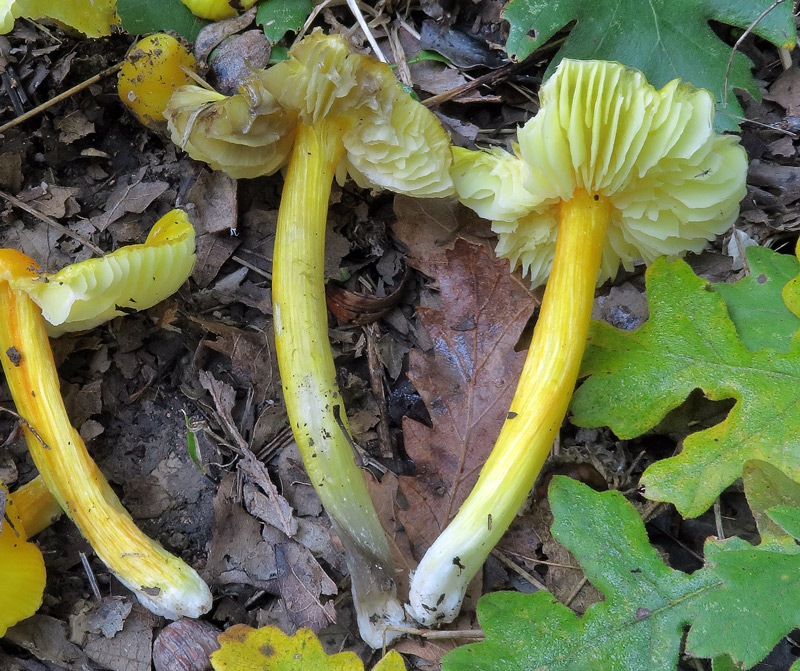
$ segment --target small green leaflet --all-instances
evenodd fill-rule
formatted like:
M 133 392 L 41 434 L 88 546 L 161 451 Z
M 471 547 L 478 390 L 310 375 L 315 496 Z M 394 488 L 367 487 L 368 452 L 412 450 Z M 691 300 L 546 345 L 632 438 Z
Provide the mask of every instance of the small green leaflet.
M 144 34 L 165 31 L 173 31 L 190 42 L 194 42 L 201 29 L 210 23 L 194 16 L 188 8 L 179 0 L 160 0 L 156 3 L 149 0 L 117 0 L 117 12 L 124 30 L 131 34 Z
M 709 26 L 709 20 L 745 29 L 773 4 L 772 0 L 628 0 L 557 0 L 512 0 L 503 12 L 510 25 L 510 32 L 506 47 L 511 56 L 522 59 L 542 45 L 573 20 L 577 22 L 550 66 L 550 73 L 562 58 L 612 60 L 643 70 L 651 84 L 659 88 L 676 77 L 713 92 L 718 104 L 725 100 L 723 90 L 731 47 L 721 41 Z M 750 71 L 751 62 L 742 53 L 736 53 L 728 79 L 727 113 L 734 116 L 718 116 L 717 125 L 730 131 L 737 127 L 742 111 L 733 93 L 733 89 L 745 89 L 758 98 L 757 85 Z M 783 0 L 754 27 L 753 32 L 779 46 L 791 49 L 796 39 L 791 0 Z
M 688 436 L 679 455 L 653 463 L 646 471 L 642 479 L 648 498 L 672 502 L 684 517 L 695 517 L 707 509 L 724 489 L 740 476 L 747 460 L 758 459 L 769 462 L 795 480 L 800 479 L 800 339 L 795 337 L 787 354 L 764 348 L 752 353 L 741 340 L 720 295 L 707 282 L 696 276 L 685 262 L 657 260 L 646 273 L 651 318 L 638 331 L 624 332 L 600 322 L 593 322 L 580 374 L 587 377 L 572 400 L 573 423 L 583 427 L 609 426 L 621 439 L 632 439 L 657 425 L 669 411 L 679 406 L 694 389 L 699 389 L 711 400 L 735 399 L 736 403 L 724 422 Z
M 728 654 L 742 668 L 749 668 L 765 657 L 780 639 L 800 624 L 800 547 L 794 544 L 777 551 L 753 546 L 739 539 L 706 543 L 706 566 L 690 575 L 668 568 L 650 542 L 637 511 L 616 491 L 598 493 L 582 483 L 556 475 L 548 493 L 554 517 L 553 535 L 577 557 L 588 579 L 600 589 L 607 599 L 591 606 L 581 618 L 544 591 L 531 594 L 500 592 L 483 596 L 478 603 L 478 616 L 487 640 L 459 648 L 443 658 L 443 671 L 587 671 L 594 668 L 606 671 L 672 671 L 676 668 L 685 626 L 690 626 L 685 649 L 694 656 L 719 658 Z
M 265 35 L 271 44 L 279 42 L 287 32 L 298 32 L 310 14 L 313 9 L 313 2 L 309 0 L 266 0 L 259 5 L 256 17 L 256 23 L 262 27 Z
M 753 246 L 746 249 L 746 257 L 750 272 L 748 276 L 732 284 L 718 283 L 713 286 L 726 302 L 730 316 L 744 344 L 753 351 L 763 348 L 768 348 L 785 353 L 789 351 L 792 336 L 800 327 L 800 318 L 789 310 L 782 296 L 782 288 L 800 273 L 800 264 L 794 256 L 785 255 L 763 247 Z

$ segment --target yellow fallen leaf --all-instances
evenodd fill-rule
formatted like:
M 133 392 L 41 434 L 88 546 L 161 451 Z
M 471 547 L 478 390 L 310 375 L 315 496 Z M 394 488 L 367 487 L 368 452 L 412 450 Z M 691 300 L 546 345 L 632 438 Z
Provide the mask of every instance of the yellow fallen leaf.
M 364 671 L 364 665 L 353 652 L 343 652 L 327 655 L 318 639 L 310 629 L 301 629 L 293 636 L 288 636 L 276 627 L 267 626 L 257 629 L 244 625 L 234 625 L 217 638 L 222 647 L 210 656 L 214 671 Z M 373 669 L 373 671 L 405 671 L 405 665 L 401 656 L 396 651 L 390 651 Z
M 49 18 L 56 20 L 81 32 L 90 37 L 109 36 L 112 26 L 118 22 L 116 11 L 116 0 L 59 0 L 55 2 L 51 0 L 0 0 L 0 34 L 9 32 L 13 27 L 15 18 L 23 17 L 31 19 Z

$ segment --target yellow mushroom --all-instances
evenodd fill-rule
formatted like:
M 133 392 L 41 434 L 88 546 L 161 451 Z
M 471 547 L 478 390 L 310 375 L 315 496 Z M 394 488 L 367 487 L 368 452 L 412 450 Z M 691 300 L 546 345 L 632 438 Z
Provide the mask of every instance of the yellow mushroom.
M 32 19 L 52 19 L 71 27 L 90 37 L 98 37 L 110 35 L 112 27 L 118 23 L 116 12 L 116 0 L 41 0 L 0 0 L 0 34 L 11 32 L 15 19 L 22 17 Z
M 407 95 L 387 65 L 365 55 L 353 53 L 344 38 L 315 32 L 293 46 L 288 59 L 266 70 L 254 72 L 237 96 L 216 98 L 191 86 L 179 91 L 169 103 L 167 113 L 172 138 L 194 156 L 239 177 L 270 174 L 288 162 L 279 213 L 273 265 L 273 306 L 278 360 L 286 404 L 293 432 L 312 482 L 346 547 L 361 638 L 376 648 L 397 635 L 385 629 L 404 620 L 403 609 L 396 597 L 391 553 L 356 458 L 327 335 L 328 327 L 324 282 L 324 243 L 329 198 L 333 179 L 343 182 L 349 175 L 360 187 L 385 189 L 422 197 L 444 196 L 452 193 L 450 140 L 433 114 Z M 192 110 L 191 98 L 202 104 Z
M 677 255 L 689 250 L 697 252 L 735 221 L 745 190 L 747 157 L 735 138 L 713 132 L 714 102 L 710 93 L 673 80 L 659 91 L 650 86 L 640 72 L 609 62 L 564 60 L 540 91 L 541 111 L 519 130 L 517 153 L 455 151 L 453 177 L 460 200 L 488 219 L 499 236 L 497 252 L 531 275 L 533 286 L 548 281 L 533 338 L 506 422 L 470 496 L 418 565 L 410 586 L 410 612 L 422 624 L 449 622 L 458 614 L 466 587 L 524 503 L 558 433 L 572 395 L 586 341 L 596 284 L 614 276 L 620 264 L 629 270 L 637 260 L 649 262 L 659 255 Z
M 248 9 L 254 5 L 257 0 L 181 0 L 191 11 L 197 17 L 213 21 L 217 21 L 235 16 L 238 11 Z
M 196 71 L 196 61 L 187 48 L 171 35 L 163 33 L 148 36 L 138 41 L 127 55 L 118 75 L 118 94 L 123 103 L 137 118 L 143 124 L 149 126 L 165 125 L 164 113 L 168 100 L 177 89 L 191 82 L 189 72 Z
M 44 483 L 67 515 L 73 520 L 101 560 L 151 611 L 169 618 L 196 617 L 211 608 L 211 593 L 198 574 L 190 567 L 140 531 L 88 453 L 79 434 L 71 425 L 61 397 L 59 381 L 45 326 L 43 310 L 55 315 L 57 320 L 74 319 L 83 328 L 117 314 L 117 305 L 135 305 L 137 310 L 153 304 L 181 285 L 192 269 L 195 235 L 184 213 L 175 210 L 157 223 L 146 244 L 123 248 L 107 256 L 77 264 L 50 276 L 42 273 L 33 260 L 16 250 L 0 249 L 0 360 L 18 412 L 24 421 L 23 428 L 30 453 Z M 114 292 L 124 286 L 123 294 Z

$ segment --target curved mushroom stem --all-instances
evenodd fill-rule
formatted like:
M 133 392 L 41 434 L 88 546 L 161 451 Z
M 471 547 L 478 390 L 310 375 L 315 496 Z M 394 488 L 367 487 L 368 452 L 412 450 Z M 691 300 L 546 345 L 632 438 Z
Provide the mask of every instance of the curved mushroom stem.
M 284 186 L 278 218 L 273 271 L 273 307 L 277 355 L 289 420 L 310 479 L 345 546 L 360 630 L 363 640 L 377 649 L 394 637 L 384 627 L 402 622 L 404 609 L 396 598 L 391 553 L 360 468 L 356 464 L 353 443 L 336 378 L 335 366 L 329 344 L 324 281 L 324 245 L 328 203 L 335 169 L 344 151 L 336 123 L 324 121 L 314 126 L 300 123 Z
M 9 282 L 12 278 L 35 274 L 35 265 L 27 256 L 13 250 L 3 250 L 0 260 L 0 357 L 7 382 L 18 411 L 26 423 L 24 431 L 29 451 L 42 478 L 59 504 L 78 527 L 98 556 L 122 583 L 134 592 L 142 603 L 153 612 L 172 619 L 198 616 L 210 609 L 212 600 L 208 587 L 193 569 L 145 535 L 135 524 L 88 453 L 79 434 L 71 425 L 61 397 L 58 377 L 41 310 L 26 293 L 14 289 Z
M 35 536 L 56 521 L 62 515 L 63 510 L 48 488 L 42 477 L 38 476 L 26 484 L 20 487 L 10 494 L 10 499 L 14 502 L 18 514 L 29 538 Z
M 468 584 L 522 507 L 544 463 L 562 423 L 576 382 L 588 332 L 596 284 L 611 211 L 610 203 L 600 196 L 577 191 L 570 200 L 561 204 L 555 256 L 532 341 L 506 421 L 475 486 L 455 517 L 423 557 L 412 579 L 410 589 L 410 613 L 419 622 L 428 625 L 452 621 L 458 613 Z

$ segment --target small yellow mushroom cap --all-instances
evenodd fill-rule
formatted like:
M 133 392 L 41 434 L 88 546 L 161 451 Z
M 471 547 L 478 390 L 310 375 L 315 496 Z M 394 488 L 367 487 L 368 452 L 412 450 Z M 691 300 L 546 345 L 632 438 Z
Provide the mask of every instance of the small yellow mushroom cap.
M 13 27 L 15 18 L 21 17 L 35 19 L 49 18 L 71 27 L 90 37 L 98 37 L 110 35 L 112 27 L 118 23 L 116 12 L 116 0 L 0 0 L 0 34 L 9 33 Z
M 0 499 L 5 499 L 5 515 L 0 517 L 0 575 L 2 579 L 0 587 L 0 637 L 4 636 L 9 627 L 33 615 L 41 605 L 46 579 L 44 560 L 38 546 L 27 541 L 27 535 L 13 500 L 9 497 L 5 487 L 0 483 Z
M 293 146 L 297 117 L 283 108 L 271 94 L 259 84 L 258 74 L 254 73 L 253 77 L 245 83 L 238 94 L 229 97 L 208 89 L 192 85 L 183 87 L 172 96 L 167 107 L 168 128 L 173 142 L 183 148 L 192 158 L 206 162 L 214 169 L 223 171 L 235 178 L 253 178 L 274 173 L 287 163 Z
M 235 16 L 238 10 L 243 10 L 248 9 L 254 5 L 257 0 L 182 0 L 183 4 L 188 7 L 195 16 L 212 21 L 217 21 Z
M 738 216 L 739 204 L 746 192 L 747 157 L 735 137 L 716 134 L 713 129 L 714 102 L 710 93 L 675 80 L 656 91 L 639 72 L 614 62 L 564 60 L 540 91 L 541 110 L 518 131 L 519 154 L 456 151 L 453 173 L 459 200 L 490 220 L 499 236 L 497 253 L 510 259 L 513 266 L 520 265 L 535 287 L 547 281 L 555 251 L 559 205 L 580 189 L 608 200 L 612 206 L 612 218 L 602 259 L 599 283 L 615 275 L 621 263 L 629 271 L 638 260 L 649 263 L 659 256 L 701 251 L 707 242 L 730 227 Z M 510 184 L 525 186 L 511 190 Z
M 151 126 L 164 123 L 164 113 L 168 100 L 177 89 L 190 83 L 191 79 L 185 70 L 194 71 L 196 67 L 196 60 L 183 44 L 169 34 L 159 33 L 141 39 L 128 54 L 121 68 L 118 78 L 118 94 L 124 105 L 145 125 Z
M 70 265 L 53 274 L 27 273 L 10 281 L 12 286 L 29 294 L 41 309 L 51 336 L 92 328 L 126 312 L 142 310 L 151 307 L 176 291 L 191 274 L 195 258 L 195 232 L 183 210 L 172 210 L 154 224 L 144 244 L 128 245 L 100 258 L 95 258 Z
M 442 196 L 454 193 L 450 171 L 452 160 L 449 138 L 435 116 L 405 92 L 388 66 L 368 56 L 353 53 L 343 37 L 324 34 L 318 31 L 303 39 L 290 50 L 289 59 L 264 70 L 256 70 L 236 95 L 229 97 L 194 86 L 187 86 L 175 93 L 168 105 L 166 114 L 172 139 L 193 157 L 238 178 L 273 174 L 289 161 L 298 122 L 310 125 L 323 124 L 341 138 L 346 153 L 337 168 L 336 177 L 341 184 L 349 174 L 361 188 L 388 188 L 396 192 L 423 197 Z

